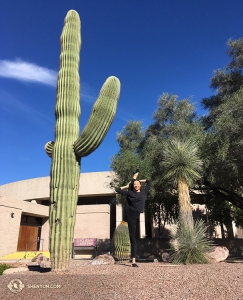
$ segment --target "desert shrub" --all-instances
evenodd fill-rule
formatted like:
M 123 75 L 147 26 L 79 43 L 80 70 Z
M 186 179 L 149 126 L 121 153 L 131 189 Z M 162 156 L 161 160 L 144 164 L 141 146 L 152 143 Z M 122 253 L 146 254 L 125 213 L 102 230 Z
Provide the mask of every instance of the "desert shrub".
M 3 263 L 0 263 L 0 275 L 2 275 L 5 270 L 11 268 L 11 266 L 7 264 Z
M 207 227 L 202 219 L 195 222 L 194 226 L 189 226 L 184 223 L 180 220 L 176 228 L 173 229 L 171 233 L 171 240 L 170 244 L 172 253 L 172 257 L 173 263 L 178 264 L 201 264 L 210 262 L 208 254 L 212 249 L 213 245 L 213 241 L 207 236 Z

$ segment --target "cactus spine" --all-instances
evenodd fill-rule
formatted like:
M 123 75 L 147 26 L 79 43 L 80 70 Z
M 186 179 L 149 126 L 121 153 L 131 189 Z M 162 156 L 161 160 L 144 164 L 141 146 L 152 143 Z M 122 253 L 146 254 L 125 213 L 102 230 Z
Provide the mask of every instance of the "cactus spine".
M 114 256 L 118 261 L 128 259 L 130 258 L 130 240 L 129 235 L 128 226 L 127 222 L 122 221 L 120 225 L 116 228 L 114 235 Z
M 99 96 L 93 108 L 90 118 L 81 135 L 79 137 L 80 99 L 79 58 L 81 45 L 80 24 L 79 14 L 76 11 L 72 10 L 67 13 L 65 18 L 63 30 L 61 36 L 61 50 L 59 63 L 60 65 L 57 85 L 55 114 L 56 118 L 55 135 L 55 142 L 48 142 L 45 146 L 46 153 L 52 158 L 50 188 L 50 202 L 49 221 L 50 225 L 49 244 L 52 271 L 64 270 L 68 270 L 72 247 L 73 237 L 79 188 L 80 168 L 81 157 L 86 156 L 91 153 L 97 148 L 104 138 L 112 122 L 116 112 L 117 103 L 120 93 L 120 81 L 115 77 L 109 77 L 104 84 L 102 88 Z

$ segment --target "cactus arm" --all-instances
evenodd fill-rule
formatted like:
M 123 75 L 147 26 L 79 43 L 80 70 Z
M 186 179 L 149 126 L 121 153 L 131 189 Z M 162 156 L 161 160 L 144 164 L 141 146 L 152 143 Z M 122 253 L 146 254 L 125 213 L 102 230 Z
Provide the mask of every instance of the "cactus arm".
M 89 119 L 87 124 L 83 130 L 79 138 L 75 141 L 74 146 L 74 150 L 76 155 L 80 157 L 86 156 L 93 152 L 101 143 L 105 136 L 114 118 L 116 112 L 117 104 L 120 93 L 120 82 L 118 78 L 111 76 L 106 80 L 101 89 L 99 96 L 94 105 Z
M 44 148 L 46 152 L 49 157 L 52 157 L 53 148 L 54 146 L 54 142 L 53 141 L 49 141 L 44 147 Z

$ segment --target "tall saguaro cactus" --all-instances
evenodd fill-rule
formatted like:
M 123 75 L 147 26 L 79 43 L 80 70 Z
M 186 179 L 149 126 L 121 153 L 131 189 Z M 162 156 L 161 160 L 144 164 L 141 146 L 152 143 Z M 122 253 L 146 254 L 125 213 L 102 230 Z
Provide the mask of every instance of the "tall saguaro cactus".
M 55 142 L 49 142 L 45 145 L 45 149 L 48 155 L 52 158 L 50 188 L 50 199 L 49 222 L 50 226 L 49 245 L 52 271 L 67 270 L 69 266 L 69 262 L 71 254 L 78 196 L 80 172 L 80 164 L 81 158 L 90 154 L 98 147 L 104 138 L 112 122 L 116 112 L 117 103 L 120 93 L 120 82 L 116 77 L 112 76 L 106 80 L 95 103 L 89 119 L 81 135 L 79 137 L 80 99 L 79 56 L 81 47 L 80 20 L 78 13 L 74 10 L 70 10 L 65 17 L 64 26 L 61 37 L 60 69 L 59 69 L 57 85 L 55 114 L 56 118 L 55 135 Z

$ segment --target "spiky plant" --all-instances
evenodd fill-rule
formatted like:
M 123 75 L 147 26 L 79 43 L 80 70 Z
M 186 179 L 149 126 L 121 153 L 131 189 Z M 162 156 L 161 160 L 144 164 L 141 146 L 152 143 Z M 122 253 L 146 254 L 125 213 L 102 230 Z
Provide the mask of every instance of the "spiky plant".
M 55 114 L 56 118 L 55 135 L 55 141 L 46 143 L 45 149 L 48 155 L 52 158 L 50 188 L 50 199 L 49 222 L 50 226 L 49 245 L 52 271 L 64 270 L 68 270 L 72 247 L 79 187 L 80 169 L 81 158 L 90 154 L 98 147 L 104 138 L 112 122 L 116 112 L 117 103 L 120 93 L 120 82 L 116 77 L 112 76 L 107 79 L 102 88 L 98 98 L 94 106 L 87 124 L 79 137 L 79 120 L 81 111 L 80 104 L 79 56 L 81 44 L 81 38 L 80 29 L 81 27 L 79 15 L 76 11 L 70 10 L 65 17 L 64 26 L 61 36 L 61 40 L 60 67 L 58 75 Z
M 209 263 L 210 261 L 208 254 L 212 249 L 214 243 L 207 236 L 207 227 L 203 220 L 197 220 L 193 226 L 189 226 L 180 220 L 178 226 L 173 228 L 171 234 L 171 239 L 170 244 L 172 252 L 172 257 L 173 263 L 178 264 L 200 264 Z
M 114 257 L 119 261 L 123 260 L 131 258 L 130 257 L 130 241 L 128 227 L 128 223 L 123 221 L 122 221 L 120 225 L 116 228 L 113 239 L 114 247 Z
M 178 197 L 180 212 L 180 216 L 183 221 L 188 225 L 193 226 L 193 219 L 192 214 L 191 201 L 189 191 L 189 187 L 194 183 L 196 179 L 200 178 L 200 174 L 202 163 L 198 155 L 198 148 L 197 143 L 190 139 L 182 140 L 174 138 L 169 140 L 165 144 L 163 151 L 163 165 L 165 172 L 164 179 L 169 180 L 178 191 Z

